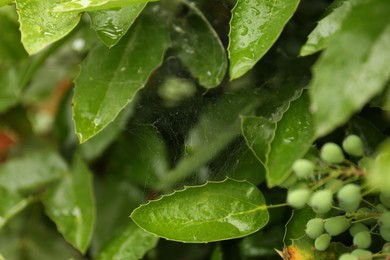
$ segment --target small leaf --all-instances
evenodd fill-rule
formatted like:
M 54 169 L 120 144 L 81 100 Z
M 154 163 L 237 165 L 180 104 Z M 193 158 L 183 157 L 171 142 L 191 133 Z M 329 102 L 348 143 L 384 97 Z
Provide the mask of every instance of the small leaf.
M 31 198 L 24 198 L 19 195 L 19 194 L 9 191 L 6 189 L 2 187 L 0 187 L 0 229 L 2 228 L 5 223 L 15 215 L 26 207 L 32 200 Z
M 85 253 L 89 244 L 93 231 L 95 219 L 95 204 L 93 195 L 92 180 L 92 176 L 87 167 L 80 158 L 76 157 L 72 166 L 72 172 L 67 175 L 58 183 L 49 188 L 42 201 L 45 207 L 46 214 L 55 222 L 59 231 L 64 237 L 69 242 L 82 253 Z
M 134 210 L 131 216 L 135 223 L 147 231 L 158 236 L 171 240 L 184 242 L 199 243 L 216 241 L 243 237 L 255 232 L 265 226 L 269 219 L 269 216 L 263 195 L 254 185 L 244 181 L 237 181 L 229 179 L 219 182 L 207 182 L 205 185 L 189 187 L 185 189 L 163 197 L 156 201 L 152 201 Z
M 217 34 L 202 13 L 192 4 L 188 4 L 190 11 L 186 16 L 178 18 L 175 22 L 173 28 L 173 47 L 177 54 L 176 54 L 194 77 L 199 79 L 199 83 L 206 88 L 211 88 L 220 84 L 224 77 L 227 67 L 227 59 L 225 50 Z
M 386 139 L 379 147 L 376 152 L 375 157 L 373 161 L 369 163 L 367 173 L 366 179 L 369 185 L 374 189 L 387 194 L 390 194 L 390 175 L 388 174 L 390 170 L 390 139 Z
M 20 68 L 17 66 L 5 66 L 0 68 L 0 86 L 1 84 L 0 93 L 0 112 L 5 111 L 16 104 L 19 100 L 21 93 L 22 86 L 20 83 L 20 78 L 22 73 Z
M 80 14 L 76 13 L 62 14 L 53 12 L 52 9 L 63 1 L 59 0 L 16 0 L 17 11 L 19 15 L 20 29 L 22 36 L 22 42 L 27 52 L 31 55 L 37 53 L 48 45 L 66 36 L 78 23 L 80 18 Z
M 30 152 L 19 158 L 11 159 L 0 165 L 0 187 L 6 188 L 7 190 L 20 192 L 36 190 L 63 177 L 67 170 L 67 166 L 61 157 L 52 151 L 37 151 L 35 152 Z
M 254 66 L 257 62 L 271 47 L 277 39 L 282 31 L 285 25 L 294 13 L 299 3 L 299 0 L 282 1 L 280 0 L 238 0 L 232 11 L 232 17 L 230 23 L 229 44 L 228 49 L 230 61 L 230 66 L 229 71 L 231 79 L 239 78 Z
M 136 94 L 146 83 L 150 75 L 162 62 L 165 51 L 169 44 L 168 30 L 165 22 L 161 16 L 154 12 L 144 13 L 119 44 L 109 50 L 103 45 L 91 50 L 85 62 L 83 62 L 80 73 L 76 80 L 75 92 L 73 103 L 73 116 L 75 123 L 75 127 L 80 143 L 84 142 L 98 133 L 112 121 L 116 118 L 119 113 L 128 103 L 132 102 Z
M 328 46 L 328 42 L 330 37 L 334 35 L 340 28 L 342 23 L 352 9 L 352 6 L 356 4 L 356 0 L 344 0 L 341 5 L 336 8 L 328 15 L 324 18 L 320 20 L 314 30 L 309 34 L 307 42 L 302 47 L 300 51 L 300 55 L 303 56 L 310 55 L 314 53 L 322 50 Z
M 283 182 L 288 176 L 291 171 L 291 167 L 294 162 L 306 154 L 315 139 L 315 134 L 313 119 L 309 109 L 310 103 L 309 98 L 306 92 L 303 92 L 302 96 L 292 103 L 288 111 L 284 114 L 282 119 L 278 122 L 274 138 L 271 144 L 271 148 L 267 158 L 266 159 L 266 176 L 268 186 L 273 187 Z
M 312 100 L 312 109 L 315 119 L 317 136 L 322 136 L 328 133 L 348 120 L 353 113 L 360 110 L 372 97 L 381 92 L 390 76 L 390 66 L 388 66 L 390 58 L 390 52 L 385 51 L 390 44 L 390 25 L 388 17 L 390 6 L 387 0 L 372 1 L 374 0 L 361 2 L 353 7 L 350 13 L 345 19 L 341 28 L 331 39 L 327 48 L 314 67 L 313 77 L 310 88 L 310 92 Z M 366 17 L 376 17 L 368 22 Z
M 87 11 L 104 10 L 111 9 L 120 8 L 131 5 L 144 4 L 144 3 L 157 1 L 159 0 L 91 0 L 87 1 L 83 0 L 73 0 L 58 4 L 54 9 L 55 12 L 82 12 Z
M 305 236 L 305 231 L 306 225 L 309 220 L 313 218 L 315 218 L 316 215 L 313 210 L 309 207 L 305 207 L 303 208 L 298 210 L 294 210 L 291 216 L 286 225 L 286 230 L 284 240 L 285 245 L 290 245 L 292 241 L 300 238 L 304 236 Z
M 125 34 L 146 5 L 146 3 L 140 3 L 142 4 L 137 4 L 123 7 L 119 9 L 115 9 L 89 12 L 88 13 L 91 19 L 91 26 L 96 32 L 98 36 L 106 46 L 110 48 L 117 44 L 119 41 Z
M 97 259 L 102 260 L 122 259 L 135 260 L 142 258 L 146 252 L 155 247 L 158 241 L 158 237 L 152 235 L 146 232 L 139 227 L 133 222 L 130 222 L 125 228 L 122 233 L 115 238 L 112 242 L 108 244 L 98 256 Z
M 13 19 L 5 12 L 0 12 L 0 21 L 2 32 L 0 35 L 0 63 L 18 60 L 25 58 L 27 54 L 23 46 L 20 41 L 21 37 L 20 33 L 18 30 L 18 23 L 17 18 Z M 10 11 L 15 12 L 15 8 L 10 8 Z

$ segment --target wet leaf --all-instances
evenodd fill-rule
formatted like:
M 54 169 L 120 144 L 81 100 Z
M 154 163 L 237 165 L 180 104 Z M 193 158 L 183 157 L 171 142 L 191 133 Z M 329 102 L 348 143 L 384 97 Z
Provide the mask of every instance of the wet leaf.
M 88 13 L 91 19 L 91 26 L 96 32 L 98 36 L 105 45 L 111 48 L 119 42 L 119 41 L 125 34 L 146 5 L 146 3 L 140 3 L 142 4 L 137 4 L 123 7 L 119 9 L 104 10 L 98 11 L 93 11 Z
M 26 207 L 32 200 L 31 198 L 24 198 L 18 194 L 14 192 L 9 191 L 6 189 L 2 187 L 0 187 L 0 229 L 2 228 L 5 223 L 15 215 Z
M 192 4 L 187 4 L 190 10 L 188 14 L 184 17 L 177 18 L 173 27 L 173 47 L 176 54 L 195 78 L 198 78 L 200 84 L 207 88 L 211 88 L 220 84 L 224 77 L 227 67 L 227 59 L 224 46 L 222 44 L 216 32 L 200 11 Z
M 124 229 L 122 233 L 115 238 L 112 242 L 108 244 L 98 256 L 97 259 L 101 260 L 122 259 L 134 260 L 141 259 L 147 251 L 155 247 L 158 241 L 158 237 L 146 232 L 139 227 L 133 222 L 130 222 Z
M 77 13 L 55 13 L 52 9 L 63 1 L 59 0 L 15 0 L 19 17 L 20 29 L 22 36 L 21 40 L 27 52 L 31 55 L 40 51 L 48 45 L 62 38 L 75 28 L 78 23 L 81 15 Z
M 310 90 L 312 101 L 312 109 L 315 119 L 317 136 L 323 136 L 342 124 L 355 112 L 360 110 L 372 97 L 381 92 L 390 76 L 390 69 L 388 65 L 390 58 L 390 53 L 385 51 L 390 44 L 390 24 L 388 18 L 390 7 L 387 0 L 365 1 L 360 3 L 353 8 L 345 19 L 341 28 L 331 39 L 328 47 L 315 65 Z M 371 22 L 366 22 L 368 18 Z
M 80 73 L 76 80 L 75 93 L 73 101 L 73 116 L 75 123 L 75 128 L 80 142 L 82 143 L 95 135 L 115 119 L 121 110 L 128 104 L 133 101 L 136 94 L 146 83 L 151 73 L 161 64 L 165 51 L 169 44 L 168 30 L 165 23 L 160 16 L 153 12 L 142 15 L 126 36 L 119 44 L 109 50 L 104 46 L 99 46 L 91 50 L 88 57 L 83 63 Z M 94 88 L 90 87 L 92 84 Z
M 87 11 L 104 10 L 111 9 L 120 8 L 131 5 L 144 4 L 144 3 L 157 1 L 159 0 L 91 0 L 87 1 L 83 0 L 73 0 L 58 4 L 54 9 L 54 11 L 59 12 L 82 12 Z
M 153 234 L 171 240 L 183 242 L 199 243 L 216 241 L 236 238 L 246 236 L 259 230 L 267 224 L 269 216 L 263 195 L 254 185 L 244 181 L 237 181 L 229 179 L 219 182 L 209 182 L 200 186 L 187 187 L 170 195 L 164 196 L 160 199 L 141 206 L 132 212 L 131 217 L 140 227 Z
M 318 23 L 314 30 L 309 34 L 307 42 L 302 47 L 300 51 L 300 55 L 303 56 L 310 55 L 314 53 L 322 50 L 328 46 L 328 42 L 330 37 L 334 35 L 340 28 L 342 23 L 352 9 L 352 6 L 356 4 L 356 0 L 344 0 L 341 5 L 336 8 L 329 14 L 318 22 Z
M 229 43 L 228 50 L 230 61 L 229 73 L 231 79 L 239 78 L 253 67 L 257 62 L 271 47 L 277 39 L 282 31 L 285 25 L 294 13 L 299 3 L 299 0 L 284 1 L 278 0 L 238 0 L 232 11 L 232 17 L 230 23 Z
M 311 146 L 315 139 L 315 133 L 313 119 L 309 110 L 310 102 L 309 98 L 306 92 L 303 92 L 301 97 L 291 103 L 290 107 L 277 124 L 274 140 L 273 138 L 270 151 L 266 160 L 266 179 L 269 187 L 273 187 L 283 182 L 288 176 L 291 171 L 292 164 L 298 159 L 304 156 Z
M 71 173 L 67 174 L 61 181 L 49 188 L 42 201 L 45 207 L 46 214 L 55 222 L 59 231 L 69 243 L 70 243 L 81 252 L 85 253 L 91 239 L 93 231 L 95 219 L 95 204 L 93 195 L 92 180 L 92 176 L 89 170 L 82 160 L 76 156 L 71 169 Z
M 11 159 L 0 165 L 0 187 L 4 187 L 6 190 L 21 192 L 36 190 L 63 177 L 67 171 L 67 165 L 59 155 L 52 151 L 37 151 L 33 152 L 27 153 L 25 155 L 19 158 Z

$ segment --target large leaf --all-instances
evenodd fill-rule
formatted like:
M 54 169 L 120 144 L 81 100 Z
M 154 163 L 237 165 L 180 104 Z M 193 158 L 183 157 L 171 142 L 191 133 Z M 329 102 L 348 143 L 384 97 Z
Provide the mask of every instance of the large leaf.
M 266 159 L 266 176 L 268 186 L 272 187 L 281 183 L 286 179 L 291 171 L 291 167 L 294 162 L 306 154 L 315 139 L 315 133 L 313 119 L 309 109 L 310 103 L 309 98 L 306 92 L 303 92 L 302 96 L 291 104 L 289 110 L 284 114 L 282 119 L 277 124 L 277 126 L 274 139 L 272 141 L 270 151 Z
M 60 12 L 82 12 L 86 11 L 105 10 L 110 9 L 121 8 L 125 6 L 134 5 L 150 2 L 157 1 L 159 0 L 87 0 L 89 1 L 81 0 L 73 0 L 69 1 L 56 5 L 53 11 Z
M 390 75 L 390 52 L 385 51 L 390 44 L 390 23 L 388 17 L 390 6 L 387 0 L 375 1 L 371 0 L 355 5 L 345 19 L 341 28 L 331 39 L 328 47 L 315 66 L 310 91 L 312 99 L 312 108 L 317 126 L 316 133 L 320 136 L 327 134 L 342 124 L 355 112 L 359 110 L 375 95 L 383 89 Z
M 140 3 L 142 4 L 137 4 L 123 7 L 119 9 L 115 9 L 98 11 L 89 12 L 89 16 L 91 17 L 91 26 L 96 32 L 98 36 L 106 46 L 111 47 L 118 43 L 119 41 L 125 34 L 143 9 L 146 5 L 146 3 Z
M 140 227 L 151 233 L 165 238 L 171 240 L 186 242 L 199 243 L 230 239 L 246 236 L 259 230 L 268 222 L 269 216 L 263 195 L 254 185 L 244 181 L 237 181 L 229 179 L 219 182 L 209 182 L 201 186 L 188 187 L 185 189 L 163 197 L 156 201 L 152 201 L 134 210 L 131 217 Z
M 0 7 L 8 4 L 12 3 L 12 0 L 0 0 Z
M 98 256 L 97 259 L 105 260 L 120 259 L 136 260 L 142 258 L 146 252 L 155 247 L 158 241 L 158 237 L 146 232 L 139 227 L 134 223 L 134 222 L 130 222 L 125 228 L 122 233 L 118 236 L 109 244 L 108 244 Z
M 57 5 L 63 1 L 59 0 L 16 0 L 17 12 L 18 10 L 20 25 L 20 29 L 22 36 L 22 42 L 26 50 L 30 54 L 35 54 L 50 44 L 66 36 L 78 23 L 81 15 L 77 13 L 61 14 L 63 13 L 55 13 L 52 9 Z
M 207 88 L 211 88 L 220 84 L 224 77 L 227 67 L 227 59 L 225 50 L 217 34 L 204 16 L 194 5 L 190 4 L 187 7 L 191 10 L 183 17 L 177 18 L 173 27 L 174 49 L 177 53 L 177 55 L 195 78 L 198 78 L 201 85 Z
M 356 5 L 356 0 L 345 0 L 338 6 L 328 15 L 324 18 L 320 20 L 314 30 L 309 34 L 307 42 L 303 45 L 300 51 L 300 55 L 303 56 L 309 55 L 322 50 L 327 47 L 330 37 L 334 35 L 340 28 L 342 23 L 345 18 L 349 13 L 355 3 Z
M 239 78 L 254 66 L 257 62 L 270 48 L 278 38 L 288 20 L 292 17 L 298 5 L 299 0 L 281 1 L 283 0 L 238 0 L 232 11 L 232 17 L 230 23 L 229 44 L 228 49 L 230 61 L 229 75 L 231 79 Z
M 36 190 L 54 181 L 59 179 L 65 175 L 67 171 L 67 166 L 61 157 L 52 151 L 38 151 L 27 153 L 22 157 L 9 160 L 5 163 L 1 164 L 0 169 L 0 187 L 3 187 L 11 191 L 22 191 L 20 192 Z
M 11 192 L 6 189 L 2 187 L 0 187 L 0 228 L 10 219 L 16 214 L 26 207 L 32 200 L 31 198 L 24 198 L 22 197 L 18 194 L 14 192 Z
M 222 98 L 215 104 L 209 106 L 201 116 L 198 122 L 189 132 L 185 142 L 185 153 L 181 159 L 173 169 L 168 172 L 166 176 L 159 184 L 161 189 L 168 189 L 177 182 L 187 177 L 213 158 L 224 148 L 238 136 L 240 132 L 240 115 L 245 115 L 253 113 L 254 109 L 259 105 L 260 101 L 259 97 L 253 91 L 243 90 L 238 92 L 226 92 Z
M 165 21 L 156 13 L 152 12 L 141 16 L 137 23 L 132 26 L 130 31 L 122 41 L 114 47 L 109 50 L 104 46 L 100 46 L 90 51 L 89 55 L 83 64 L 79 75 L 76 80 L 75 93 L 73 103 L 74 118 L 76 131 L 80 142 L 84 142 L 96 134 L 116 118 L 118 114 L 127 104 L 131 102 L 138 91 L 144 86 L 150 75 L 161 63 L 166 49 L 169 44 L 169 36 Z
M 71 169 L 72 172 L 67 175 L 58 183 L 49 188 L 42 201 L 45 207 L 46 214 L 56 223 L 58 229 L 62 234 L 66 240 L 83 253 L 85 253 L 91 239 L 95 220 L 95 204 L 93 195 L 92 180 L 92 176 L 87 167 L 82 161 L 81 159 L 76 156 Z

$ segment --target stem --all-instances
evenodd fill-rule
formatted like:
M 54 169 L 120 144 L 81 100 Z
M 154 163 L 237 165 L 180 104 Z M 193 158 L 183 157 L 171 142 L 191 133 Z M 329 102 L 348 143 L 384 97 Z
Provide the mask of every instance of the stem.
M 280 203 L 282 204 L 268 205 L 267 204 L 266 208 L 269 209 L 283 207 L 290 206 L 286 203 Z

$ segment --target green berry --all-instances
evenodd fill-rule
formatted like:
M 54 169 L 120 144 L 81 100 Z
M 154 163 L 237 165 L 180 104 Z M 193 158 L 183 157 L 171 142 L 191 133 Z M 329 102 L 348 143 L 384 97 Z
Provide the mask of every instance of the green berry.
M 345 253 L 341 255 L 338 259 L 339 260 L 358 260 L 360 259 L 356 256 L 352 254 L 348 253 Z
M 292 167 L 293 170 L 296 176 L 300 179 L 304 179 L 309 177 L 313 174 L 315 166 L 310 160 L 304 159 L 299 159 L 295 161 Z
M 347 230 L 350 226 L 350 221 L 346 218 L 343 216 L 338 216 L 336 217 L 332 217 L 325 220 L 324 228 L 328 234 L 329 234 L 332 236 L 336 236 L 342 233 Z
M 390 242 L 390 228 L 388 228 L 380 227 L 380 234 L 383 239 L 388 242 Z
M 365 225 L 361 223 L 354 223 L 354 225 L 353 223 L 349 229 L 349 232 L 352 237 L 354 237 L 358 232 L 365 231 L 369 231 L 369 228 Z
M 350 183 L 340 188 L 338 192 L 337 193 L 337 197 L 339 201 L 339 207 L 348 212 L 352 212 L 356 211 L 359 207 L 362 198 L 360 186 L 355 184 Z
M 331 236 L 329 234 L 325 233 L 315 239 L 315 244 L 314 242 L 315 248 L 319 251 L 325 251 L 328 247 L 330 243 L 331 239 Z
M 305 234 L 306 232 L 307 236 L 313 239 L 315 239 L 321 235 L 324 231 L 324 224 L 323 219 L 319 218 L 315 218 L 310 220 L 309 220 L 306 225 Z
M 305 188 L 299 188 L 297 189 L 292 189 L 288 190 L 287 197 L 287 202 L 291 207 L 296 208 L 301 208 L 305 206 L 305 205 L 308 201 L 310 197 L 311 192 L 309 189 Z
M 351 155 L 356 156 L 363 156 L 364 152 L 364 148 L 363 143 L 360 137 L 356 135 L 349 135 L 343 140 L 342 145 L 343 148 L 345 152 Z
M 378 220 L 379 225 L 381 225 L 381 227 L 385 228 L 389 228 L 390 230 L 390 211 L 385 211 L 387 212 L 382 213 Z
M 344 182 L 338 179 L 331 179 L 330 181 L 325 184 L 325 189 L 329 189 L 331 190 L 333 194 L 337 192 L 338 192 L 338 190 L 343 186 Z
M 390 209 L 390 196 L 388 194 L 380 193 L 380 201 L 383 205 L 389 209 Z
M 321 148 L 320 155 L 321 159 L 326 162 L 331 163 L 339 163 L 343 162 L 345 158 L 342 150 L 339 145 L 338 145 L 334 143 L 327 143 Z
M 329 212 L 332 206 L 333 202 L 333 198 L 332 191 L 328 189 L 322 189 L 324 190 L 319 190 L 314 193 L 311 197 L 309 201 L 309 204 L 316 213 L 320 213 L 320 214 Z
M 360 231 L 362 232 L 358 232 L 353 238 L 353 244 L 359 248 L 362 249 L 366 249 L 370 246 L 372 241 L 370 232 L 368 231 Z
M 386 254 L 390 254 L 390 243 L 385 243 L 382 247 L 382 253 Z
M 358 257 L 359 260 L 369 260 L 373 259 L 373 255 L 371 251 L 366 250 L 362 249 L 356 249 L 354 250 L 353 250 L 351 254 Z

